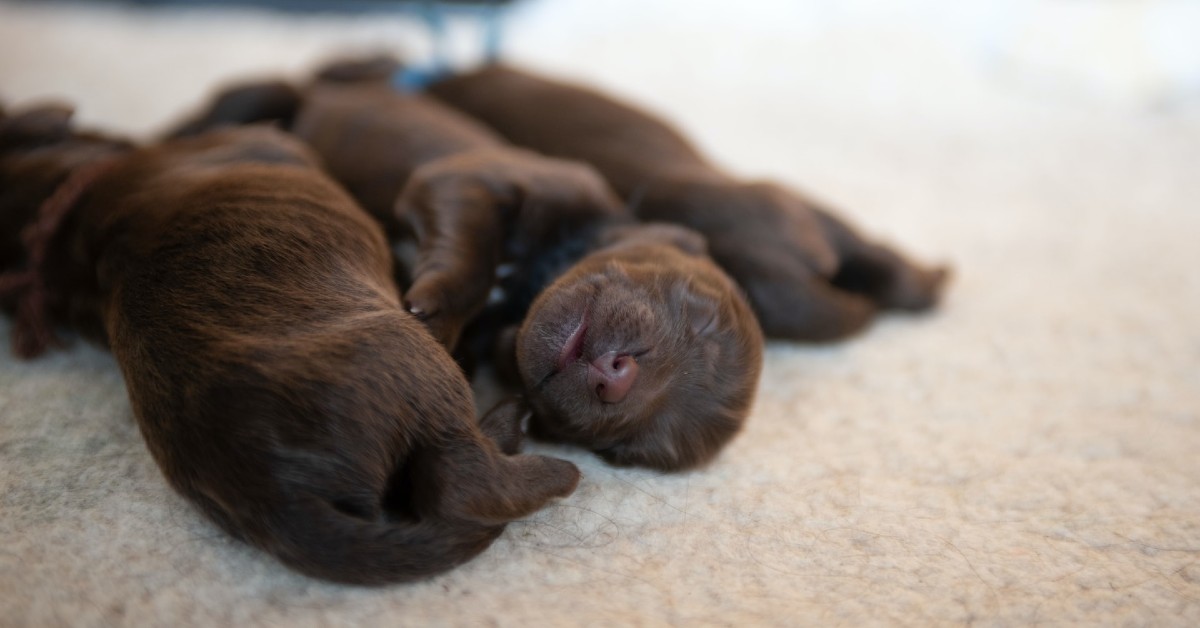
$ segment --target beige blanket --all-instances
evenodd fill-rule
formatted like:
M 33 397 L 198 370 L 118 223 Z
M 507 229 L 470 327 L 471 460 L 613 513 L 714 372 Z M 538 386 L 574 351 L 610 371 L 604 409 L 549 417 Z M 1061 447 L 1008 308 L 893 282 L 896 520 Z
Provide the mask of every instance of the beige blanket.
M 648 625 L 1077 624 L 1200 625 L 1200 109 L 1194 37 L 1176 37 L 1194 13 L 1142 15 L 1170 3 L 1148 2 L 1114 15 L 1106 3 L 1007 2 L 1009 8 L 930 0 L 880 14 L 849 3 L 711 3 L 559 0 L 519 5 L 507 29 L 510 58 L 544 70 L 605 86 L 674 118 L 722 163 L 739 172 L 782 180 L 834 203 L 861 226 L 929 261 L 951 261 L 957 272 L 947 303 L 933 316 L 887 318 L 858 339 L 832 346 L 771 345 L 756 409 L 742 436 L 707 470 L 678 475 L 612 469 L 584 451 L 539 447 L 577 462 L 586 475 L 576 494 L 513 526 L 482 556 L 452 572 L 419 584 L 373 589 L 334 586 L 295 575 L 264 554 L 226 538 L 167 488 L 132 422 L 120 374 L 108 354 L 81 343 L 31 363 L 16 362 L 0 339 L 0 625 Z M 418 26 L 393 17 L 274 17 L 255 12 L 145 13 L 32 4 L 0 6 L 0 95 L 10 106 L 57 94 L 78 104 L 81 121 L 139 135 L 162 129 L 220 78 L 286 72 L 296 76 L 327 53 L 386 45 L 419 55 L 427 46 Z M 471 55 L 473 23 L 454 23 L 456 54 Z M 1044 17 L 1070 27 L 1046 34 Z

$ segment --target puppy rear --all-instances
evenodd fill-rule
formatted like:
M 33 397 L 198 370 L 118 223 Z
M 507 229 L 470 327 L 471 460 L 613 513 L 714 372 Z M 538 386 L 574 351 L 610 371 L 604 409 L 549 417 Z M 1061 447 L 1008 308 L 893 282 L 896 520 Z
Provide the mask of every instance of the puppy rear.
M 133 409 L 148 447 L 171 485 L 231 534 L 263 548 L 300 572 L 340 582 L 374 584 L 412 580 L 454 567 L 484 550 L 510 520 L 525 516 L 575 488 L 579 473 L 571 463 L 539 456 L 508 455 L 477 425 L 467 382 L 448 355 L 400 304 L 391 280 L 389 252 L 379 227 L 338 188 L 316 170 L 312 156 L 292 139 L 262 127 L 213 133 L 129 153 L 90 188 L 56 237 L 45 267 L 49 284 L 89 277 L 96 285 L 70 284 L 71 292 L 94 294 L 106 338 L 125 376 Z M 17 149 L 0 161 L 0 184 L 19 187 L 23 154 Z M 36 163 L 68 172 L 79 160 L 64 143 L 62 159 L 46 159 L 54 151 L 41 146 Z

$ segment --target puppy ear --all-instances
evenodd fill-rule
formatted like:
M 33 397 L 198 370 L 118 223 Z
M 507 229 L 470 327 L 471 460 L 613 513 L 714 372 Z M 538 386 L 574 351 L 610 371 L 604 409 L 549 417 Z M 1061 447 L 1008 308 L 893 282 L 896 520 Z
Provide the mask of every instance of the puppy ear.
M 707 242 L 703 235 L 688 228 L 677 225 L 664 223 L 644 223 L 646 224 L 625 225 L 608 230 L 601 238 L 600 246 L 607 246 L 615 244 L 654 243 L 661 243 L 671 245 L 693 256 L 708 256 Z
M 75 110 L 66 104 L 55 103 L 41 106 L 9 116 L 0 115 L 0 138 L 12 141 L 26 141 L 62 137 L 70 132 L 70 122 Z
M 678 450 L 669 437 L 643 433 L 639 433 L 612 446 L 594 452 L 610 464 L 617 466 L 638 466 L 667 471 L 676 471 L 688 466 L 681 462 Z
M 716 323 L 720 313 L 719 303 L 713 298 L 706 295 L 697 294 L 689 289 L 684 296 L 685 304 L 685 313 L 691 332 L 696 336 L 701 336 L 706 334 L 717 327 Z

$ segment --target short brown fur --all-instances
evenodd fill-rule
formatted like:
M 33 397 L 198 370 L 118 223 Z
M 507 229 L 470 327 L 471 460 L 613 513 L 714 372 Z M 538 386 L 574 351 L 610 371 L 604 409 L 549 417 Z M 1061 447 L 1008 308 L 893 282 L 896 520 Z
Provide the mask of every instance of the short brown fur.
M 502 406 L 477 425 L 467 382 L 447 353 L 399 303 L 386 241 L 377 224 L 315 166 L 315 156 L 293 139 L 264 126 L 227 130 L 140 149 L 71 130 L 66 116 L 35 110 L 0 120 L 0 220 L 14 224 L 27 221 L 71 170 L 100 158 L 119 160 L 87 190 L 54 236 L 47 259 L 38 268 L 52 294 L 47 313 L 57 325 L 81 328 L 109 344 L 124 374 L 134 414 L 149 449 L 170 484 L 228 532 L 271 553 L 300 572 L 340 582 L 374 584 L 412 580 L 452 568 L 484 550 L 509 522 L 573 491 L 580 475 L 571 463 L 541 456 L 516 455 L 512 435 L 520 413 Z M 18 246 L 2 240 L 3 271 L 22 269 Z
M 613 462 L 676 470 L 709 462 L 740 428 L 749 411 L 761 369 L 762 335 L 738 288 L 709 260 L 702 236 L 676 226 L 641 226 L 596 172 L 582 163 L 545 157 L 509 146 L 480 124 L 424 96 L 398 93 L 385 84 L 376 59 L 356 71 L 353 63 L 335 64 L 337 77 L 368 77 L 356 83 L 318 81 L 298 93 L 291 129 L 314 148 L 329 169 L 396 238 L 414 237 L 419 249 L 405 301 L 446 346 L 457 346 L 462 331 L 480 320 L 501 264 L 513 264 L 524 281 L 509 294 L 511 317 L 482 317 L 491 323 L 522 324 L 522 333 L 500 333 L 517 344 L 494 355 L 513 356 L 534 416 L 534 433 L 549 438 L 569 441 L 597 451 Z M 608 352 L 628 356 L 642 366 L 628 400 L 612 403 L 599 400 L 584 366 Z M 594 309 L 590 332 L 572 363 L 561 369 L 549 365 L 568 339 L 564 327 L 577 324 L 588 306 Z M 225 92 L 196 118 L 210 125 L 240 121 L 222 118 L 216 106 L 230 99 L 230 91 L 277 93 L 263 86 L 241 85 Z M 526 289 L 535 294 L 524 300 L 511 294 Z M 711 320 L 716 321 L 700 335 L 688 336 Z
M 829 210 L 796 193 L 773 184 L 742 182 L 716 168 L 677 131 L 656 117 L 584 87 L 552 81 L 503 66 L 491 66 L 436 83 L 428 89 L 432 95 L 483 122 L 514 143 L 551 155 L 584 161 L 596 167 L 622 196 L 630 200 L 641 220 L 673 222 L 695 229 L 707 237 L 712 257 L 744 288 L 767 336 L 816 341 L 839 339 L 863 329 L 880 309 L 925 310 L 938 301 L 948 270 L 917 265 L 888 247 L 867 240 Z

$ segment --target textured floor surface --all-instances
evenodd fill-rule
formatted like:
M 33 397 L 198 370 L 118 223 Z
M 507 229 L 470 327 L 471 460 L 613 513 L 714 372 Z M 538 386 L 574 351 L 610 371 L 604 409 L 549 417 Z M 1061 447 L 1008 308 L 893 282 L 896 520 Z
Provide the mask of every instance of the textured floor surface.
M 1200 625 L 1200 217 L 1200 110 L 1192 66 L 1145 54 L 1145 43 L 1095 20 L 1071 54 L 1044 61 L 1045 36 L 1028 25 L 1072 16 L 996 11 L 931 1 L 883 16 L 856 11 L 858 3 L 763 3 L 753 11 L 712 3 L 593 2 L 560 0 L 523 6 L 509 25 L 511 58 L 608 87 L 675 119 L 722 163 L 739 172 L 781 180 L 827 199 L 868 230 L 928 260 L 951 262 L 957 273 L 945 307 L 929 317 L 889 317 L 855 340 L 834 346 L 771 345 L 756 409 L 745 431 L 711 468 L 681 476 L 612 469 L 581 451 L 542 447 L 579 464 L 586 477 L 575 495 L 510 528 L 486 554 L 451 573 L 414 585 L 369 590 L 328 585 L 293 574 L 268 557 L 224 537 L 167 488 L 132 423 L 120 375 L 109 355 L 81 344 L 30 363 L 17 362 L 0 345 L 0 625 L 272 625 L 951 624 Z M 137 135 L 161 129 L 220 78 L 277 72 L 296 74 L 330 51 L 419 42 L 419 29 L 384 17 L 277 19 L 253 12 L 149 13 L 0 4 L 0 98 L 11 104 L 57 95 L 77 103 L 82 121 Z M 1107 15 L 1119 24 L 1156 20 L 1166 42 L 1179 24 L 1161 16 Z M 1088 66 L 1088 45 L 1143 66 Z

